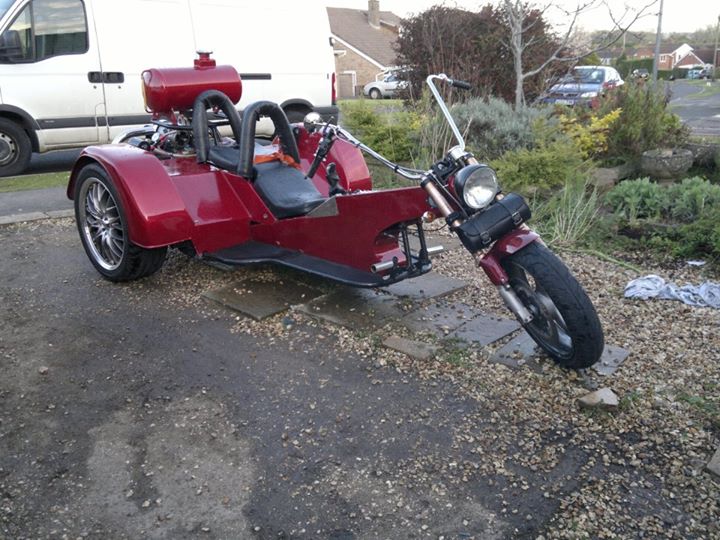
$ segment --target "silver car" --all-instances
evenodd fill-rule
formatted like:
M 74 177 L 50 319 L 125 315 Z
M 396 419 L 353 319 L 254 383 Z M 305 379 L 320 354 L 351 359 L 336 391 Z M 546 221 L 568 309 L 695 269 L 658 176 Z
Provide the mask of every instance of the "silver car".
M 376 80 L 367 84 L 363 88 L 363 94 L 373 99 L 392 98 L 400 89 L 407 87 L 407 81 L 400 80 L 396 71 L 389 72 L 384 72 L 377 75 Z

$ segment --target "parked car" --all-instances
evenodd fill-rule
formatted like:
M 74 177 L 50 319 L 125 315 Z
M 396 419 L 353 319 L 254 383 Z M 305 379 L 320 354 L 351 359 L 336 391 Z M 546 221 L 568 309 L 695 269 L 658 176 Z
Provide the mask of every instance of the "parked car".
M 363 89 L 363 94 L 372 99 L 390 98 L 395 96 L 397 92 L 407 86 L 407 81 L 402 80 L 399 71 L 394 70 L 389 72 L 383 72 L 375 76 L 376 80 L 365 85 Z
M 631 75 L 633 78 L 638 79 L 648 79 L 650 74 L 649 73 L 648 69 L 644 68 L 637 68 L 639 69 L 634 69 Z
M 607 90 L 625 84 L 616 69 L 606 66 L 576 66 L 572 72 L 550 88 L 547 97 L 543 98 L 544 103 L 567 105 L 586 104 L 592 106 L 597 102 L 597 98 Z

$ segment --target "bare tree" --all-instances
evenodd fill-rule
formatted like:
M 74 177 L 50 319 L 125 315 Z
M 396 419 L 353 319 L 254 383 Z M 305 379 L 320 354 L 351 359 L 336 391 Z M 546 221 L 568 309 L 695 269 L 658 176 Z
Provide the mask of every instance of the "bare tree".
M 638 8 L 625 7 L 624 13 L 619 16 L 613 13 L 605 0 L 588 0 L 580 1 L 573 10 L 561 10 L 566 21 L 563 33 L 556 36 L 554 49 L 545 59 L 533 66 L 524 65 L 527 50 L 534 45 L 542 34 L 531 35 L 534 26 L 544 21 L 546 13 L 551 6 L 556 7 L 552 2 L 539 6 L 534 6 L 520 0 L 503 0 L 502 5 L 511 39 L 506 43 L 512 55 L 516 82 L 515 87 L 515 107 L 522 107 L 525 102 L 524 84 L 526 80 L 540 73 L 554 63 L 563 62 L 571 64 L 592 53 L 604 50 L 618 41 L 640 17 L 646 15 L 649 8 L 659 0 L 649 0 Z M 593 46 L 589 46 L 578 49 L 572 47 L 578 19 L 580 15 L 600 6 L 606 7 L 612 21 L 612 29 L 604 33 L 603 38 Z

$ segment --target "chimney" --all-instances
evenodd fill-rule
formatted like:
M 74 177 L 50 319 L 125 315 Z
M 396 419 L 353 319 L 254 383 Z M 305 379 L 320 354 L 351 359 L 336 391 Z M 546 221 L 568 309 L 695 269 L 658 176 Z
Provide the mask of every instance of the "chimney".
M 380 17 L 379 0 L 368 0 L 368 21 L 370 25 L 376 28 L 380 28 Z

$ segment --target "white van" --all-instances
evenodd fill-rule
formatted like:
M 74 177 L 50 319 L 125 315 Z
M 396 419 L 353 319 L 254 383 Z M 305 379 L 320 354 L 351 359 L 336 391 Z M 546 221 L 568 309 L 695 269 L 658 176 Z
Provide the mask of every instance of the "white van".
M 150 117 L 144 108 L 141 85 L 141 71 L 153 67 L 191 67 L 197 50 L 211 51 L 218 65 L 234 65 L 243 79 L 243 96 L 238 108 L 261 98 L 279 103 L 292 121 L 299 121 L 313 109 L 325 117 L 336 116 L 334 59 L 326 10 L 320 3 L 291 0 L 121 0 L 0 0 L 0 176 L 19 174 L 27 166 L 31 153 L 110 142 L 120 131 L 149 122 Z

